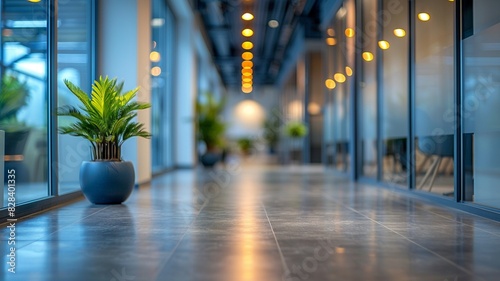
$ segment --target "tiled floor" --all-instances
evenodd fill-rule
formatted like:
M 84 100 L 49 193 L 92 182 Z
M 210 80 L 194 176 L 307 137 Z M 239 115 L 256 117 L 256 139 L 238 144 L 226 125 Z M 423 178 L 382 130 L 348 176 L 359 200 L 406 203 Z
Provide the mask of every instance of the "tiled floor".
M 16 274 L 8 273 L 8 230 L 4 225 L 0 231 L 3 255 L 1 261 L 0 280 L 124 281 L 173 280 L 233 281 L 366 280 L 498 280 L 500 273 L 500 223 L 453 210 L 428 205 L 381 188 L 354 184 L 320 167 L 246 167 L 235 166 L 210 172 L 201 170 L 183 170 L 170 173 L 154 180 L 151 185 L 137 189 L 125 204 L 116 206 L 94 206 L 83 200 L 18 222 L 16 229 Z

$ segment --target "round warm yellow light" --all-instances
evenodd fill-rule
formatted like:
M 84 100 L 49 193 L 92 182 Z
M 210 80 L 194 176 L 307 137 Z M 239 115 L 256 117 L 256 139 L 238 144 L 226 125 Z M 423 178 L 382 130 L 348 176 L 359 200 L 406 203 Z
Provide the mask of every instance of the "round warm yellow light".
M 314 102 L 310 102 L 307 108 L 309 114 L 312 115 L 316 115 L 320 113 L 321 113 L 321 109 L 320 105 Z
M 339 83 L 344 83 L 346 80 L 346 78 L 344 74 L 340 73 L 336 73 L 334 76 L 335 81 L 337 81 Z
M 248 83 L 252 82 L 253 78 L 250 76 L 242 76 L 242 82 L 244 83 Z
M 242 35 L 246 37 L 248 37 L 252 36 L 254 32 L 253 31 L 252 29 L 248 28 L 242 30 Z
M 248 82 L 244 82 L 246 83 L 242 83 L 242 88 L 251 88 L 252 87 L 252 83 Z
M 251 77 L 252 75 L 252 73 L 244 72 L 246 73 L 242 73 L 242 76 Z
M 150 53 L 150 60 L 153 62 L 159 62 L 161 58 L 161 56 L 159 52 L 155 51 L 154 51 Z
M 430 20 L 430 15 L 427 13 L 420 13 L 419 12 L 418 17 L 420 20 L 425 22 Z
M 327 30 L 327 34 L 332 37 L 334 36 L 334 29 L 332 28 L 328 28 Z
M 254 18 L 253 14 L 246 12 L 248 13 L 244 13 L 241 17 L 243 20 L 247 20 L 248 21 L 254 19 Z
M 253 44 L 253 43 L 249 41 L 246 41 L 242 43 L 242 48 L 246 50 L 248 50 L 252 49 L 254 45 Z
M 159 76 L 161 73 L 161 68 L 157 66 L 156 66 L 152 68 L 151 71 L 151 75 L 155 76 Z
M 41 1 L 42 0 L 28 0 L 28 2 L 37 3 Z
M 253 66 L 253 62 L 251 61 L 243 61 L 242 64 L 242 68 L 252 68 Z
M 374 59 L 374 55 L 370 52 L 363 52 L 362 56 L 364 60 L 369 62 L 373 60 Z
M 248 94 L 252 92 L 253 90 L 253 88 L 251 87 L 247 87 L 249 88 L 242 87 L 242 92 L 246 94 Z
M 325 84 L 326 87 L 331 90 L 332 88 L 333 90 L 336 86 L 336 84 L 334 80 L 332 79 L 326 79 Z
M 351 76 L 353 75 L 353 70 L 348 66 L 345 67 L 346 73 L 346 75 L 350 77 Z
M 388 41 L 382 40 L 378 42 L 378 45 L 381 49 L 386 50 L 390 48 L 390 45 Z
M 326 41 L 327 45 L 332 46 L 336 45 L 336 39 L 331 37 L 327 38 L 326 37 Z
M 244 73 L 248 73 L 253 74 L 253 70 L 251 69 L 242 69 L 241 71 L 242 75 Z
M 355 33 L 354 29 L 352 28 L 347 28 L 345 31 L 345 35 L 350 38 L 354 37 Z
M 253 58 L 253 54 L 250 52 L 246 52 L 242 53 L 242 58 L 247 61 L 251 60 Z
M 406 34 L 406 31 L 404 29 L 398 28 L 399 29 L 394 29 L 394 35 L 401 38 L 402 36 L 403 38 Z

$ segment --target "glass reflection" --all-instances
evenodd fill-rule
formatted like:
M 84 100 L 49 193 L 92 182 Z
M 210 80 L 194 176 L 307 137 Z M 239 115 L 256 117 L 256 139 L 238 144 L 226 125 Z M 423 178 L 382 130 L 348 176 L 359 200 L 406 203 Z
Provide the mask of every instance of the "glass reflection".
M 48 188 L 47 177 L 48 173 L 47 142 L 47 106 L 48 96 L 46 88 L 47 50 L 47 18 L 41 18 L 35 21 L 26 21 L 26 14 L 47 15 L 46 6 L 42 3 L 32 3 L 25 1 L 7 0 L 9 1 L 0 1 L 2 11 L 0 19 L 3 24 L 2 30 L 0 57 L 2 63 L 0 67 L 1 88 L 0 101 L 0 130 L 5 131 L 5 140 L 4 173 L 15 174 L 16 192 L 16 204 L 48 196 Z M 0 207 L 6 206 L 7 194 L 4 188 L 3 201 Z M 4 182 L 8 178 L 4 176 Z
M 378 170 L 377 163 L 378 159 L 377 136 L 377 88 L 377 67 L 374 55 L 378 48 L 377 34 L 376 29 L 370 26 L 376 21 L 378 5 L 375 1 L 367 0 L 362 1 L 362 28 L 364 35 L 364 43 L 361 47 L 363 51 L 362 55 L 360 77 L 360 98 L 359 123 L 359 130 L 362 164 L 361 162 L 360 171 L 363 176 L 370 177 L 376 177 Z
M 498 190 L 498 183 L 500 179 L 500 154 L 496 148 L 500 140 L 500 128 L 497 121 L 500 116 L 500 69 L 499 53 L 500 33 L 500 3 L 496 1 L 477 0 L 464 4 L 463 8 L 467 16 L 464 17 L 464 39 L 463 43 L 464 57 L 464 83 L 463 110 L 462 114 L 464 127 L 464 150 L 463 163 L 465 179 L 465 185 L 464 200 L 500 209 L 500 194 Z
M 454 144 L 453 140 L 454 110 L 454 59 L 453 43 L 454 21 L 454 4 L 447 1 L 417 0 L 416 5 L 416 11 L 427 11 L 433 18 L 427 22 L 417 21 L 415 39 L 416 44 L 415 51 L 415 133 L 416 137 L 415 144 L 415 170 L 417 189 L 423 190 L 452 197 L 454 193 L 453 162 Z
M 90 86 L 93 80 L 92 73 L 93 64 L 91 54 L 92 45 L 91 32 L 91 1 L 85 0 L 73 0 L 70 5 L 59 5 L 58 14 L 60 24 L 58 30 L 58 106 L 79 104 L 78 100 L 67 88 L 64 83 L 65 78 L 69 80 L 89 94 Z M 58 135 L 58 150 L 59 156 L 57 168 L 58 168 L 59 192 L 61 194 L 79 190 L 79 168 L 82 161 L 91 159 L 89 151 L 90 144 L 84 139 L 67 135 Z M 58 125 L 64 125 L 69 122 L 73 122 L 70 117 L 59 117 L 58 121 Z M 75 10 L 80 11 L 75 14 Z
M 349 151 L 350 135 L 349 128 L 350 96 L 353 85 L 352 70 L 349 66 L 354 65 L 354 31 L 351 27 L 355 24 L 354 0 L 346 0 L 330 23 L 329 34 L 337 34 L 346 36 L 339 36 L 335 45 L 327 46 L 327 77 L 335 78 L 327 85 L 328 91 L 325 98 L 324 115 L 324 139 L 326 154 L 325 163 L 341 171 L 346 172 L 350 170 L 350 155 Z
M 407 148 L 408 126 L 409 119 L 408 110 L 408 37 L 405 37 L 405 29 L 408 29 L 408 12 L 409 6 L 407 1 L 400 1 L 401 12 L 392 14 L 391 21 L 383 26 L 382 33 L 383 38 L 387 38 L 391 43 L 390 49 L 384 51 L 381 55 L 382 64 L 381 71 L 382 82 L 380 95 L 382 107 L 381 113 L 381 136 L 383 144 L 383 150 L 381 151 L 382 163 L 382 180 L 402 186 L 407 186 Z M 384 0 L 382 3 L 383 9 L 390 6 L 393 0 Z
M 173 163 L 172 151 L 173 143 L 171 133 L 172 129 L 173 77 L 172 73 L 174 65 L 171 60 L 174 56 L 175 32 L 175 22 L 172 14 L 168 6 L 165 1 L 159 0 L 152 1 L 152 12 L 153 18 L 161 18 L 165 24 L 158 26 L 152 26 L 152 37 L 153 41 L 151 54 L 153 54 L 151 59 L 152 71 L 151 81 L 152 91 L 151 101 L 152 105 L 151 112 L 152 127 L 151 130 L 153 135 L 152 140 L 152 169 L 154 173 L 158 173 L 172 167 Z

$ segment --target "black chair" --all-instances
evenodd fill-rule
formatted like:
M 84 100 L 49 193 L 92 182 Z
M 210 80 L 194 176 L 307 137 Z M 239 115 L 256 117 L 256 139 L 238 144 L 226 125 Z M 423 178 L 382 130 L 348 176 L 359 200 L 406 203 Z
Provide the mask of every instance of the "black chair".
M 439 136 L 432 136 L 420 137 L 418 140 L 418 147 L 421 152 L 430 157 L 434 157 L 432 162 L 425 174 L 424 177 L 420 183 L 417 188 L 422 190 L 430 175 L 429 191 L 431 191 L 433 186 L 434 181 L 440 165 L 444 157 L 454 157 L 454 140 L 453 135 L 441 135 Z

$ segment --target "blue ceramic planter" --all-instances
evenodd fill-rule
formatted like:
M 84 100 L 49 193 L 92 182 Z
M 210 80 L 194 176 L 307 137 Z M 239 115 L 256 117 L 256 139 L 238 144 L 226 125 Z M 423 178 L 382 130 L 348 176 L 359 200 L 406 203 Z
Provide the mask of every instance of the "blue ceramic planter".
M 126 200 L 130 195 L 133 189 L 135 181 L 135 174 L 132 162 L 128 161 L 117 162 L 115 161 L 84 161 L 80 168 L 80 185 L 83 193 L 88 200 L 95 204 L 120 204 Z
M 204 167 L 209 168 L 213 168 L 217 162 L 221 160 L 221 153 L 207 152 L 200 157 L 200 160 Z

